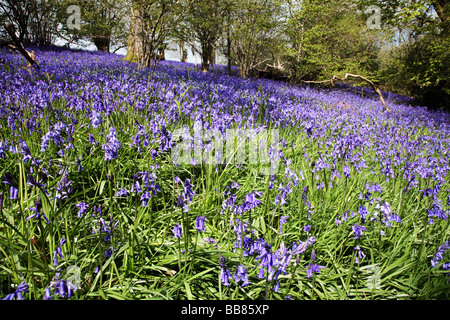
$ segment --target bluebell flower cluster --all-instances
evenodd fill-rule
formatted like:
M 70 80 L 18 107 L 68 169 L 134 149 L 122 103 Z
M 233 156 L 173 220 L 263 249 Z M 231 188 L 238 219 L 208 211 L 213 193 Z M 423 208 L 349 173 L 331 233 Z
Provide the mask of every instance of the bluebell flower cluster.
M 9 294 L 1 300 L 16 300 L 14 299 L 20 300 L 24 300 L 24 299 L 22 294 L 30 291 L 28 289 L 28 284 L 27 284 L 24 282 L 22 282 L 14 291 L 13 293 Z
M 121 144 L 119 140 L 117 139 L 117 135 L 116 131 L 114 127 L 111 127 L 109 132 L 107 136 L 106 137 L 105 143 L 102 147 L 102 148 L 105 152 L 105 158 L 104 156 L 105 161 L 110 161 L 117 158 L 118 156 L 118 152 L 121 148 Z

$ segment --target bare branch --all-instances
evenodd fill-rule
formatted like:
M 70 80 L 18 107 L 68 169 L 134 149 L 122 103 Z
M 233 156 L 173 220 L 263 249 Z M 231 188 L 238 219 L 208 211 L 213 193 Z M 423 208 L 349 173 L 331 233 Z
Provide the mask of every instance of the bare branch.
M 29 52 L 24 48 L 22 44 L 17 37 L 15 33 L 14 28 L 11 24 L 6 24 L 8 25 L 4 25 L 5 28 L 14 43 L 15 47 L 15 49 L 21 53 L 26 59 L 30 64 L 30 66 L 35 66 L 38 70 L 40 66 L 36 63 L 35 58 L 34 52 Z
M 308 83 L 319 84 L 330 83 L 334 86 L 336 80 L 340 81 L 344 81 L 348 79 L 348 77 L 357 78 L 362 80 L 370 84 L 370 85 L 374 91 L 378 96 L 382 104 L 384 111 L 391 111 L 387 106 L 383 96 L 380 90 L 379 89 L 372 81 L 365 77 L 361 75 L 346 73 L 343 79 L 333 75 L 332 79 L 328 80 L 318 81 L 300 81 L 303 83 Z

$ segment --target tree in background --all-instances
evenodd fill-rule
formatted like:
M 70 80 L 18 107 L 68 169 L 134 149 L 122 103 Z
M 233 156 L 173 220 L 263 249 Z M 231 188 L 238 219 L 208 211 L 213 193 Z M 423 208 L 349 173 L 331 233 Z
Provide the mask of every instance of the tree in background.
M 252 69 L 257 67 L 266 59 L 263 55 L 264 50 L 269 44 L 271 40 L 279 36 L 281 29 L 280 17 L 282 6 L 282 2 L 277 0 L 244 0 L 234 2 L 231 7 L 229 19 L 230 56 L 239 68 L 239 76 L 245 79 L 250 76 Z
M 18 33 L 18 38 L 21 43 L 39 45 L 39 46 L 50 45 L 54 43 L 56 36 L 56 28 L 55 19 L 58 6 L 58 0 L 0 0 L 0 20 L 3 23 L 11 24 Z
M 167 41 L 173 37 L 176 27 L 184 17 L 184 2 L 179 0 L 132 0 L 130 14 L 130 24 L 126 60 L 136 62 L 142 67 L 155 67 L 159 58 L 167 45 Z
M 226 8 L 226 1 L 208 0 L 191 0 L 188 6 L 186 22 L 187 22 L 187 28 L 182 32 L 185 36 L 185 40 L 191 42 L 191 46 L 195 48 L 195 43 L 199 43 L 200 47 L 199 53 L 201 57 L 201 70 L 205 72 L 209 71 L 209 66 L 215 62 L 215 58 L 216 44 L 219 39 L 224 23 Z
M 127 20 L 129 9 L 129 1 L 123 0 L 60 0 L 58 3 L 58 14 L 55 22 L 58 26 L 58 36 L 70 43 L 82 40 L 88 40 L 94 44 L 98 51 L 110 52 L 113 47 L 118 49 L 126 46 L 127 28 Z M 80 28 L 72 28 L 67 24 L 67 20 L 71 13 L 67 10 L 72 6 L 77 6 L 80 14 Z
M 449 51 L 450 43 L 450 31 L 449 27 L 450 11 L 450 3 L 444 0 L 436 1 L 425 0 L 415 1 L 399 0 L 395 1 L 379 1 L 378 5 L 382 8 L 383 16 L 383 30 L 392 29 L 397 31 L 397 36 L 392 40 L 392 44 L 385 54 L 382 71 L 382 77 L 387 89 L 418 98 L 424 104 L 436 107 L 449 107 L 448 100 L 450 96 L 450 55 Z M 360 5 L 365 5 L 369 0 L 362 0 Z
M 330 79 L 335 75 L 340 77 L 347 73 L 354 73 L 363 74 L 371 78 L 376 78 L 378 69 L 378 54 L 381 44 L 379 35 L 377 31 L 368 29 L 363 15 L 359 13 L 353 1 L 321 0 L 306 0 L 302 2 L 290 1 L 287 7 L 288 19 L 285 28 L 285 32 L 288 38 L 284 47 L 284 56 L 292 77 L 296 80 L 317 81 L 325 79 Z

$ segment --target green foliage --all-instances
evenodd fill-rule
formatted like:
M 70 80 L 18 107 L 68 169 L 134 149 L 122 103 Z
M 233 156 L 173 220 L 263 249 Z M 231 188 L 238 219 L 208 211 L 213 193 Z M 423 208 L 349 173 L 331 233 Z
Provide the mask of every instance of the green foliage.
M 243 0 L 245 1 L 234 2 L 230 13 L 231 22 L 229 26 L 229 32 L 232 44 L 231 47 L 231 57 L 238 67 L 239 71 L 241 77 L 246 78 L 250 75 L 250 71 L 259 65 L 263 58 L 261 57 L 264 51 L 280 33 L 282 24 L 280 20 L 280 16 L 282 7 L 282 1 L 274 0 Z
M 129 1 L 123 0 L 97 0 L 83 1 L 63 0 L 58 3 L 55 22 L 60 25 L 59 36 L 63 38 L 70 43 L 85 39 L 93 42 L 99 51 L 109 51 L 114 47 L 123 47 L 126 42 L 128 33 L 127 22 L 129 7 Z M 69 28 L 67 24 L 67 20 L 71 14 L 66 11 L 71 5 L 75 5 L 79 7 L 80 11 L 80 29 L 76 28 Z
M 447 99 L 450 97 L 450 54 L 448 50 L 450 43 L 450 38 L 443 38 L 439 35 L 428 34 L 417 40 L 412 41 L 392 50 L 392 55 L 385 70 L 383 70 L 384 77 L 389 84 L 391 89 L 421 99 L 424 104 L 436 107 L 448 107 Z
M 285 57 L 289 63 L 290 70 L 295 78 L 303 80 L 316 80 L 329 79 L 334 75 L 342 75 L 348 72 L 364 74 L 370 76 L 374 75 L 378 68 L 377 54 L 379 49 L 377 42 L 377 32 L 366 28 L 364 17 L 356 13 L 356 8 L 348 1 L 304 1 L 299 9 L 293 12 L 287 24 L 286 31 L 290 40 L 285 49 Z
M 377 3 L 382 10 L 382 27 L 385 32 L 392 31 L 396 32 L 393 36 L 387 48 L 381 73 L 384 84 L 390 90 L 416 97 L 420 102 L 433 108 L 443 107 L 448 108 L 448 99 L 450 95 L 450 57 L 448 51 L 450 41 L 448 23 L 450 15 L 450 6 L 443 1 L 434 1 L 423 0 L 419 1 L 381 1 Z M 359 1 L 361 6 L 368 5 L 369 1 Z

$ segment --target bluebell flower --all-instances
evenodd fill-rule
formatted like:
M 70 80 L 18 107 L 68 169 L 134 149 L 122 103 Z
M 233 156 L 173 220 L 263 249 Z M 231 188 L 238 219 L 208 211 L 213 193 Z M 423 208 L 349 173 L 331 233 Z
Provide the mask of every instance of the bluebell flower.
M 219 266 L 221 267 L 220 278 L 222 284 L 226 286 L 229 286 L 230 284 L 229 280 L 232 276 L 228 268 L 226 267 L 225 262 L 225 258 L 224 256 L 220 254 L 219 257 Z
M 44 300 L 53 300 L 53 295 L 56 295 L 61 297 L 62 298 L 70 298 L 73 296 L 73 292 L 77 290 L 77 289 L 73 283 L 64 279 L 53 281 L 52 281 L 49 287 L 47 287 L 44 298 Z M 53 293 L 52 295 L 51 288 L 53 289 Z
M 79 203 L 74 206 L 79 209 L 77 216 L 77 217 L 81 217 L 81 214 L 85 214 L 87 209 L 89 208 L 89 205 L 83 202 Z
M 446 213 L 442 208 L 439 202 L 437 201 L 435 201 L 430 209 L 427 211 L 428 217 L 436 217 L 440 219 L 447 220 L 447 218 L 448 218 Z
M 100 126 L 103 121 L 100 114 L 94 111 L 91 115 L 90 117 L 91 123 L 93 128 L 96 128 Z
M 206 216 L 199 216 L 196 218 L 195 225 L 195 229 L 200 232 L 205 232 L 205 220 L 208 220 L 204 217 Z
M 308 197 L 307 199 L 308 186 L 305 186 L 302 194 L 302 200 L 304 201 L 304 205 L 307 205 L 307 201 Z
M 363 252 L 359 246 L 357 246 L 353 249 L 356 251 L 355 257 L 355 261 L 354 261 L 357 265 L 360 261 L 360 260 L 364 258 L 365 256 L 364 252 Z
M 234 279 L 236 283 L 243 281 L 243 283 L 241 284 L 241 288 L 250 284 L 247 272 L 244 266 L 240 264 L 237 269 L 234 275 Z
M 61 238 L 59 246 L 56 249 L 53 254 L 54 264 L 55 266 L 58 265 L 58 256 L 62 259 L 64 258 L 61 250 L 62 244 L 63 246 L 66 242 L 66 240 L 65 238 Z
M 150 192 L 146 191 L 141 195 L 140 202 L 141 200 L 141 206 L 143 207 L 147 207 L 148 205 L 148 203 L 151 198 Z
M 450 247 L 450 240 L 445 242 L 438 248 L 438 249 L 436 253 L 434 254 L 432 259 L 431 260 L 431 266 L 435 269 L 439 262 L 439 261 L 443 259 L 445 253 Z
M 193 197 L 195 194 L 195 192 L 191 189 L 195 186 L 190 183 L 190 179 L 186 179 L 184 183 L 184 189 L 183 200 L 189 203 L 192 202 Z
M 48 224 L 49 222 L 49 221 L 45 214 L 41 214 L 42 204 L 42 202 L 40 198 L 39 199 L 35 201 L 35 205 L 34 209 L 33 207 L 27 208 L 30 210 L 36 212 L 30 216 L 25 219 L 28 220 L 32 218 L 40 219 L 41 215 L 44 217 Z
M 127 190 L 125 188 L 121 188 L 116 194 L 116 197 L 127 196 Z
M 358 225 L 356 225 L 356 224 L 352 226 L 352 230 L 354 234 L 354 239 L 358 239 L 362 236 L 362 232 L 365 231 L 366 231 L 366 227 Z
M 348 178 L 350 178 L 350 169 L 348 165 L 344 165 L 343 170 L 344 175 Z
M 66 174 L 64 174 L 60 182 L 58 182 L 58 186 L 54 188 L 57 192 L 55 198 L 56 199 L 59 201 L 66 198 L 72 192 L 73 188 L 71 185 L 73 181 L 68 181 Z
M 265 241 L 261 245 L 259 252 L 261 254 L 255 259 L 260 260 L 259 266 L 263 269 L 267 268 L 267 272 L 272 273 L 273 269 L 274 261 L 272 252 L 270 251 L 271 247 L 272 246 L 268 245 Z M 260 269 L 260 274 L 258 275 L 261 275 L 261 271 Z
M 89 133 L 88 140 L 91 144 L 95 144 L 97 143 L 94 137 L 91 133 Z
M 280 217 L 279 228 L 279 234 L 282 234 L 282 230 L 283 226 L 287 221 L 290 217 L 291 216 L 282 216 Z
M 111 127 L 109 132 L 106 138 L 105 144 L 101 147 L 105 152 L 105 161 L 110 161 L 117 158 L 118 156 L 118 152 L 121 148 L 121 144 L 117 137 L 116 131 L 114 127 Z
M 174 235 L 174 238 L 181 238 L 182 236 L 182 226 L 179 224 L 175 224 L 175 225 L 172 231 L 173 231 Z
M 306 269 L 307 273 L 307 278 L 311 278 L 312 277 L 314 273 L 320 273 L 320 270 L 327 267 L 323 266 L 319 266 L 319 265 L 315 263 L 312 263 L 308 265 Z
M 11 186 L 10 189 L 10 199 L 13 200 L 17 199 L 18 195 L 18 189 L 13 186 Z
M 217 243 L 217 240 L 213 238 L 210 237 L 204 238 L 201 240 L 208 244 L 213 244 Z
M 359 212 L 361 219 L 362 223 L 365 223 L 366 217 L 369 213 L 365 206 L 361 205 L 359 208 Z
M 5 150 L 6 152 L 9 146 L 8 142 L 7 141 L 3 142 L 5 141 L 0 141 L 0 158 L 5 159 Z
M 17 300 L 24 300 L 22 293 L 24 293 L 29 292 L 28 288 L 28 284 L 27 284 L 24 282 L 22 282 L 13 293 L 9 294 L 4 298 L 1 300 L 15 300 L 13 299 L 17 298 Z

